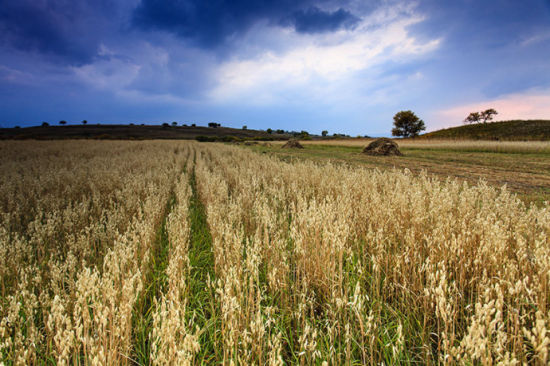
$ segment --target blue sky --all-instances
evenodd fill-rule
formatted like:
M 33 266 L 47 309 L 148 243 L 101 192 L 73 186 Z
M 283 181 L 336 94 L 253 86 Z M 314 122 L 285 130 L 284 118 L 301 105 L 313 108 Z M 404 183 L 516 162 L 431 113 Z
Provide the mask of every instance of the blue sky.
M 519 119 L 550 118 L 550 0 L 363 1 L 254 0 L 0 0 L 0 126 L 34 126 L 44 121 L 77 123 L 85 118 L 91 123 L 158 123 L 175 121 L 205 125 L 212 120 L 227 126 L 296 130 L 381 136 L 390 134 L 393 114 L 410 108 L 425 121 L 428 130 L 459 125 L 469 112 L 493 107 L 499 111 L 498 119 Z

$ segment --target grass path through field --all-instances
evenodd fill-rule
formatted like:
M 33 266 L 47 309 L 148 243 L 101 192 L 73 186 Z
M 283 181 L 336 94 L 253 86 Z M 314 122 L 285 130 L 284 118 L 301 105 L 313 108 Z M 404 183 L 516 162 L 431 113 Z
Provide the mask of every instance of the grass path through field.
M 216 317 L 215 289 L 210 282 L 215 280 L 214 265 L 214 256 L 212 248 L 212 239 L 208 225 L 205 208 L 199 197 L 194 168 L 189 179 L 192 191 L 189 208 L 190 232 L 189 261 L 190 266 L 189 289 L 189 302 L 187 308 L 188 317 L 194 317 L 194 322 L 201 330 L 199 341 L 201 348 L 195 359 L 196 363 L 209 363 L 220 359 L 219 353 L 223 351 L 218 345 L 220 322 Z
M 167 278 L 166 269 L 168 265 L 169 253 L 170 248 L 169 244 L 167 228 L 167 219 L 169 214 L 176 203 L 176 197 L 173 191 L 168 202 L 166 207 L 161 225 L 157 231 L 157 235 L 153 244 L 150 263 L 150 269 L 146 276 L 145 287 L 134 308 L 133 320 L 134 348 L 133 361 L 140 365 L 149 365 L 151 362 L 151 348 L 150 335 L 153 325 L 153 320 L 152 315 L 155 304 L 155 299 L 159 299 L 165 290 L 167 282 Z

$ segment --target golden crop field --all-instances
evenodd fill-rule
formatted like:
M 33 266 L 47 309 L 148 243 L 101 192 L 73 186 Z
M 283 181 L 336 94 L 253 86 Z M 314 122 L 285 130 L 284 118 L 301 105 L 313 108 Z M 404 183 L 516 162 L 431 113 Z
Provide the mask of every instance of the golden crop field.
M 527 205 L 512 192 L 481 182 L 473 185 L 453 178 L 443 179 L 405 169 L 378 169 L 356 164 L 337 164 L 320 160 L 285 159 L 236 146 L 177 141 L 65 141 L 61 142 L 11 141 L 0 143 L 0 285 L 0 363 L 15 364 L 165 365 L 170 364 L 324 364 L 483 364 L 548 364 L 550 343 L 550 206 Z

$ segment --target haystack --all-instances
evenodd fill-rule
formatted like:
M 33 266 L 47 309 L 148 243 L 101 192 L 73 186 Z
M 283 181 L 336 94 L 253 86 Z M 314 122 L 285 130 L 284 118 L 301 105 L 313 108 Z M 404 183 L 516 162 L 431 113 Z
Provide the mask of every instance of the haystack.
M 370 155 L 389 156 L 389 155 L 402 156 L 402 155 L 396 142 L 388 138 L 379 138 L 371 142 L 367 147 L 366 146 L 362 152 Z
M 289 140 L 288 142 L 283 145 L 282 144 L 282 148 L 294 148 L 303 149 L 304 147 L 296 140 Z

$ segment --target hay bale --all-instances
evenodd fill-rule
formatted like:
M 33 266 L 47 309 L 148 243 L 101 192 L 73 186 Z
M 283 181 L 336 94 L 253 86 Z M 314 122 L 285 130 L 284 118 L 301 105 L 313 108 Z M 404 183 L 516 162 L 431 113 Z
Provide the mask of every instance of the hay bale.
M 366 147 L 364 148 L 363 153 L 370 154 L 368 155 L 387 156 L 391 155 L 398 156 L 402 156 L 402 155 L 396 142 L 388 138 L 378 138 L 372 142 Z
M 289 140 L 288 142 L 283 145 L 282 144 L 282 148 L 292 148 L 297 149 L 295 148 L 301 149 L 305 148 L 296 140 Z

